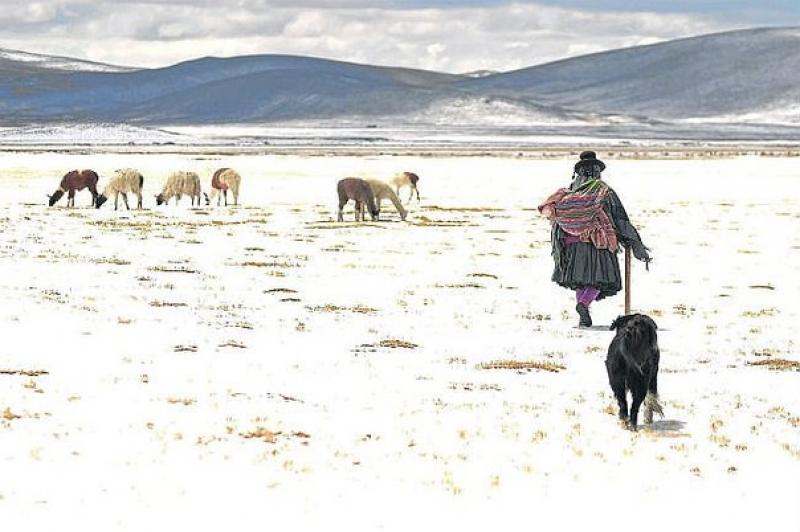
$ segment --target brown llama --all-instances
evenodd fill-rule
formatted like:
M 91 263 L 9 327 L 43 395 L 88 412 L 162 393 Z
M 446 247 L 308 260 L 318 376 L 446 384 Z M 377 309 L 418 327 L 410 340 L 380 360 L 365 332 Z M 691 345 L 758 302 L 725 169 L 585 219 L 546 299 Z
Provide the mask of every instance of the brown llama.
M 337 191 L 339 198 L 338 216 L 337 221 L 343 221 L 343 209 L 350 199 L 355 200 L 355 221 L 363 221 L 363 206 L 365 203 L 373 221 L 377 220 L 378 212 L 374 195 L 368 183 L 364 180 L 350 177 L 340 180 L 337 185 Z
M 241 176 L 234 170 L 229 168 L 221 168 L 213 173 L 211 184 L 212 189 L 210 197 L 205 195 L 207 206 L 215 196 L 217 199 L 217 206 L 220 206 L 220 196 L 224 197 L 224 205 L 228 205 L 227 197 L 229 188 L 233 195 L 234 205 L 238 205 L 238 200 L 241 180 Z
M 75 192 L 88 188 L 92 195 L 92 206 L 96 204 L 98 193 L 96 188 L 99 178 L 98 174 L 92 170 L 73 170 L 64 175 L 57 190 L 52 195 L 48 195 L 49 201 L 49 206 L 53 206 L 66 193 L 68 193 L 68 207 L 74 207 L 74 202 Z

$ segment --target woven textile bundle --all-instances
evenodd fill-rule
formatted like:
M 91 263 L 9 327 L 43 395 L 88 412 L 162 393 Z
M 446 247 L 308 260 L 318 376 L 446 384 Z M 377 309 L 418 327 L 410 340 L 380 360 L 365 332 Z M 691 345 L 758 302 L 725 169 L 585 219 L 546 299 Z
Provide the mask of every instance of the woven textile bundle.
M 547 198 L 543 204 L 538 207 L 540 212 L 546 209 L 551 213 L 551 219 L 566 233 L 577 237 L 584 242 L 591 242 L 597 249 L 607 249 L 615 252 L 618 248 L 618 242 L 615 229 L 604 207 L 609 191 L 608 186 L 599 179 L 593 179 L 574 191 L 562 188 Z

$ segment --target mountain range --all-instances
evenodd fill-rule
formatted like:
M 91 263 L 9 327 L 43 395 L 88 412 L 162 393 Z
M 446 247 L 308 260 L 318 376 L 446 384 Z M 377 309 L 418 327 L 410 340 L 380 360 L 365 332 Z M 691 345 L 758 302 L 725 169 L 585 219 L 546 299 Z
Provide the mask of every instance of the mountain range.
M 273 124 L 296 123 L 497 125 L 504 126 L 546 125 L 671 124 L 768 124 L 800 128 L 800 28 L 762 28 L 705 35 L 581 56 L 509 72 L 483 72 L 458 75 L 405 68 L 381 67 L 300 56 L 262 55 L 225 58 L 206 57 L 163 68 L 148 69 L 113 66 L 81 60 L 0 49 L 0 126 L 94 122 L 145 125 Z

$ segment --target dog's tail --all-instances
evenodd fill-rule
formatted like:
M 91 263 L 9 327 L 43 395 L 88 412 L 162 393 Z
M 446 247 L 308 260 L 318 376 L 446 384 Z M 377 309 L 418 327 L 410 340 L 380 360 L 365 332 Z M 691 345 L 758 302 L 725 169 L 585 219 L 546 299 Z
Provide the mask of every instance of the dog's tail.
M 648 424 L 652 423 L 653 415 L 654 412 L 659 414 L 662 419 L 664 418 L 663 408 L 659 401 L 659 397 L 657 393 L 648 391 L 644 400 L 644 422 Z

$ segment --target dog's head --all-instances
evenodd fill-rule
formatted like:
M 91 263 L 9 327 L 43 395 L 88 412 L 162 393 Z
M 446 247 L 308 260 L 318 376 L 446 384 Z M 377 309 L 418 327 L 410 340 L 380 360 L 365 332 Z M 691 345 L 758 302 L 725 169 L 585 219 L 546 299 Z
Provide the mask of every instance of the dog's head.
M 651 327 L 655 330 L 658 330 L 657 324 L 649 316 L 642 314 L 632 314 L 628 315 L 618 316 L 612 323 L 609 328 L 609 330 L 621 330 L 632 322 L 641 322 Z
M 630 315 L 625 315 L 619 316 L 613 321 L 609 327 L 609 330 L 614 330 L 621 331 L 637 314 L 632 314 Z
M 657 342 L 657 325 L 653 319 L 646 315 L 640 314 L 632 314 L 630 315 L 620 316 L 611 323 L 610 330 L 617 330 L 617 335 L 624 335 L 627 342 L 631 342 L 634 344 L 644 344 L 655 345 Z

